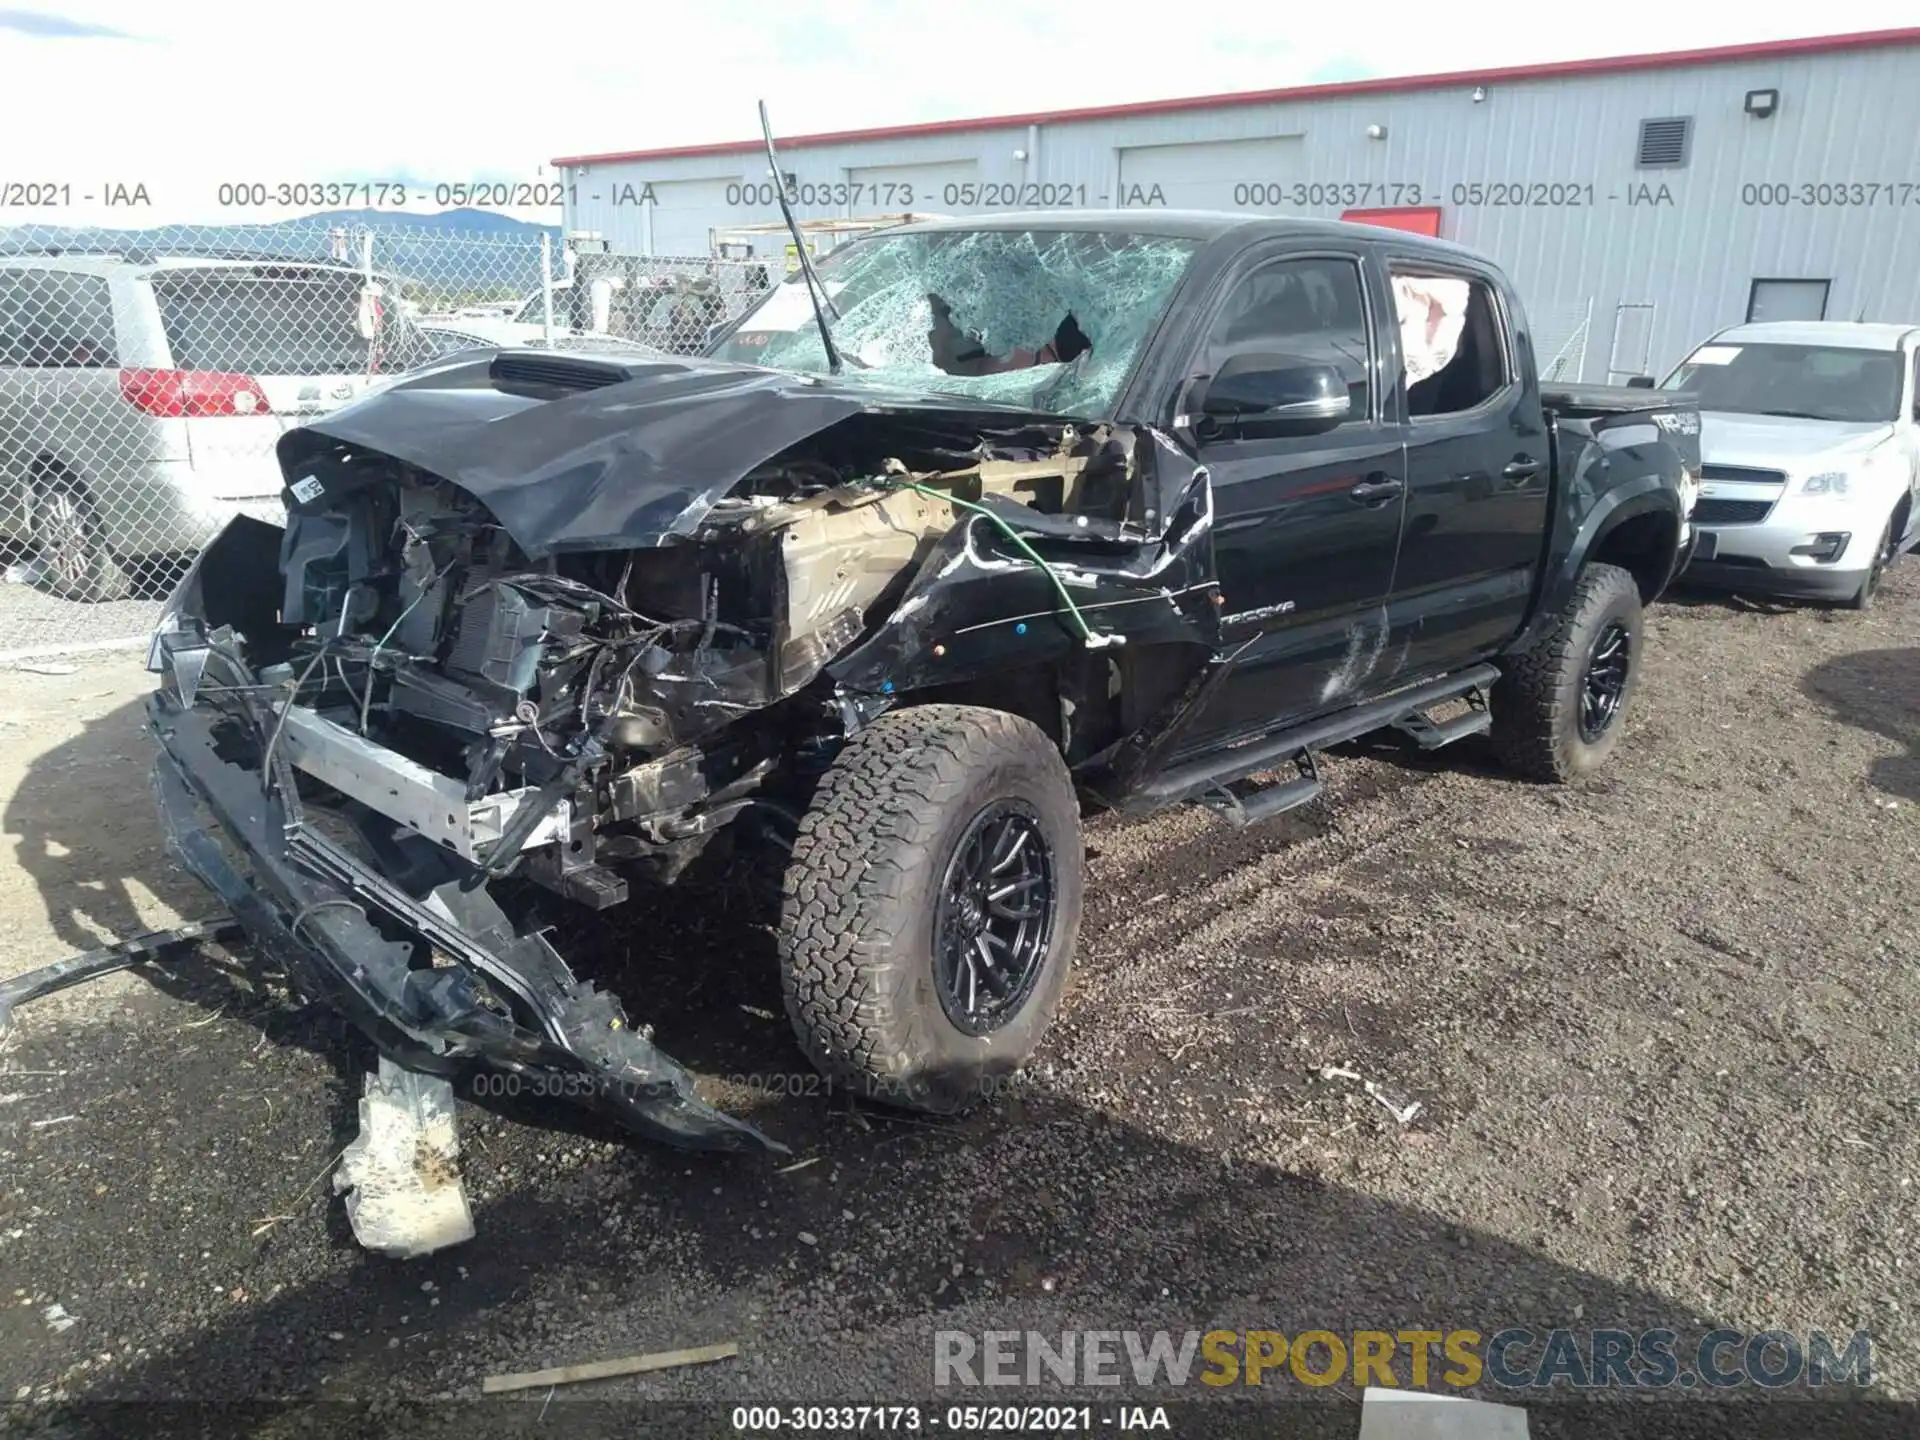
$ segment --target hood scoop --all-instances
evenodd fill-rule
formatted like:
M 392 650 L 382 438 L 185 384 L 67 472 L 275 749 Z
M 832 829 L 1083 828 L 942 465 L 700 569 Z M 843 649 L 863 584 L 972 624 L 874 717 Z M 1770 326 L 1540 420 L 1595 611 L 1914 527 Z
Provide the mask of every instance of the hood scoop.
M 623 383 L 658 366 L 650 365 L 629 366 L 604 360 L 548 354 L 512 351 L 499 353 L 490 364 L 489 379 L 498 391 L 537 399 L 554 398 L 563 394 L 585 392 Z

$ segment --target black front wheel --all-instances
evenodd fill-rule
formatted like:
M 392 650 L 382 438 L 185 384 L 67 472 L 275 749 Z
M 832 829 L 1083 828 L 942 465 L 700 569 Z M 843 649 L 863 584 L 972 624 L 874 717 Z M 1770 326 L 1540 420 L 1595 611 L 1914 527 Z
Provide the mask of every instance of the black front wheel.
M 1629 572 L 1609 564 L 1588 565 L 1557 622 L 1531 649 L 1506 661 L 1492 697 L 1492 739 L 1504 762 L 1517 773 L 1544 782 L 1564 782 L 1587 775 L 1604 763 L 1619 742 L 1623 717 L 1636 684 L 1641 662 L 1643 611 L 1637 583 Z
M 842 749 L 803 816 L 785 878 L 779 937 L 786 1008 L 802 1048 L 822 1074 L 869 1098 L 938 1114 L 963 1110 L 1019 1070 L 1049 1026 L 1063 991 L 1079 927 L 1084 877 L 1078 799 L 1066 765 L 1048 737 L 1030 721 L 991 709 L 929 704 L 883 715 Z

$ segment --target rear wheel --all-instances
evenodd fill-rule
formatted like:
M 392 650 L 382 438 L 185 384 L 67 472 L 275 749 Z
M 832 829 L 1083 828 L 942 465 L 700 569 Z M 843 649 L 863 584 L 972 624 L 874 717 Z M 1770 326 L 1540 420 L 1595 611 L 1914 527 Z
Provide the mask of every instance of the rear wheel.
M 1492 695 L 1492 740 L 1504 763 L 1525 777 L 1548 782 L 1564 782 L 1584 776 L 1603 764 L 1618 744 L 1622 719 L 1638 677 L 1643 619 L 1638 583 L 1626 569 L 1597 563 L 1582 572 L 1573 595 L 1555 626 L 1525 653 L 1508 661 Z
M 930 705 L 886 714 L 848 744 L 827 774 L 803 820 L 787 871 L 779 936 L 787 1010 L 803 1049 L 821 1072 L 870 1098 L 938 1114 L 962 1110 L 1018 1070 L 1048 1028 L 1065 983 L 1079 928 L 1083 858 L 1077 797 L 1065 764 L 1044 732 L 1026 719 L 974 706 Z
M 65 599 L 94 602 L 123 598 L 130 590 L 128 579 L 107 546 L 105 534 L 90 499 L 77 483 L 60 477 L 43 477 L 35 481 L 30 492 L 30 536 L 40 564 L 42 583 L 53 593 Z

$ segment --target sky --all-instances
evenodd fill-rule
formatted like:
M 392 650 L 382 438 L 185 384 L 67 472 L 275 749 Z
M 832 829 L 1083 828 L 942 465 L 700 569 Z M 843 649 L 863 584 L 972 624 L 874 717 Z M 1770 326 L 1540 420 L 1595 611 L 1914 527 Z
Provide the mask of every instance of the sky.
M 1427 0 L 1372 0 L 1364 14 L 1347 4 L 1146 6 L 1095 0 L 962 0 L 938 5 L 879 0 L 557 4 L 537 7 L 390 1 L 372 6 L 236 4 L 234 0 L 26 0 L 26 8 L 0 8 L 0 72 L 7 92 L 0 124 L 0 200 L 19 184 L 65 186 L 60 210 L 0 209 L 0 223 L 237 223 L 278 220 L 302 210 L 222 204 L 222 184 L 387 183 L 410 186 L 411 209 L 433 211 L 433 185 L 551 179 L 554 156 L 754 138 L 757 100 L 766 100 L 777 133 L 793 134 L 1375 77 L 1438 72 L 1889 28 L 1914 23 L 1912 0 L 1830 0 L 1815 9 L 1616 0 L 1606 10 L 1493 0 L 1444 12 Z M 130 209 L 104 205 L 112 187 L 144 187 L 149 204 Z M 520 217 L 558 222 L 558 211 L 512 210 Z

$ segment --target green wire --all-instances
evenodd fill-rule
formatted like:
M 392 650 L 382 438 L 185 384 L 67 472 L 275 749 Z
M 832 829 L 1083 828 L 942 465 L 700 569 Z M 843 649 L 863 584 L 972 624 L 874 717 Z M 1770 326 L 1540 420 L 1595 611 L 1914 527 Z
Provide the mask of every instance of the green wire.
M 1097 637 L 1052 565 L 1037 554 L 1024 538 L 1017 533 L 1006 519 L 984 506 L 915 482 L 903 482 L 880 476 L 880 482 L 892 488 L 912 490 L 937 501 L 944 501 L 964 510 L 983 516 L 993 522 L 1012 543 L 1048 577 L 1087 643 L 1095 645 Z M 1110 643 L 1110 637 L 1103 637 L 1101 641 Z

